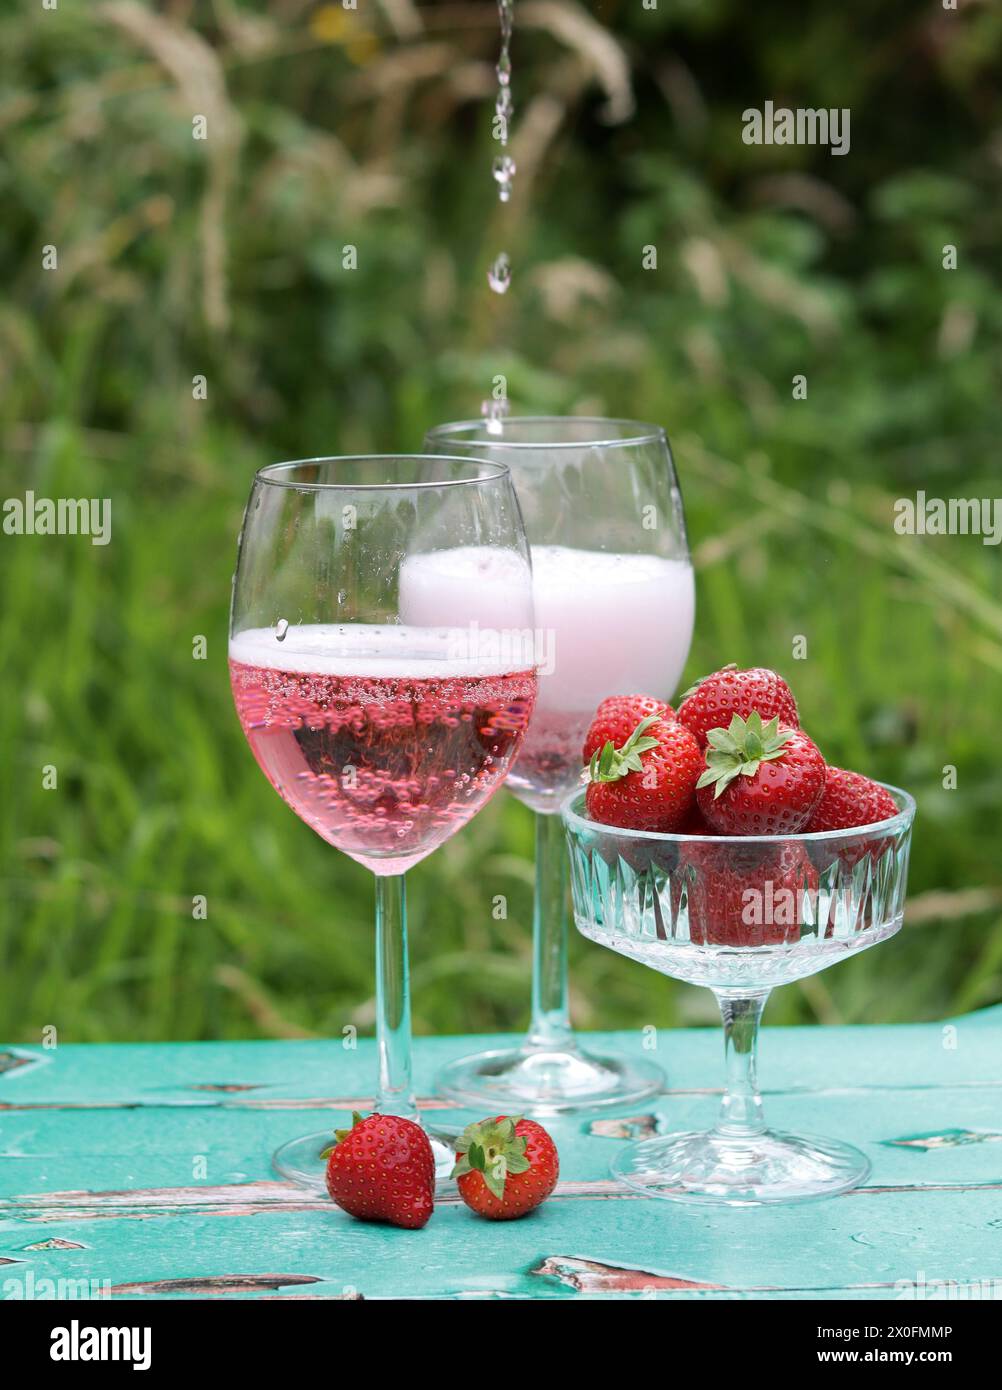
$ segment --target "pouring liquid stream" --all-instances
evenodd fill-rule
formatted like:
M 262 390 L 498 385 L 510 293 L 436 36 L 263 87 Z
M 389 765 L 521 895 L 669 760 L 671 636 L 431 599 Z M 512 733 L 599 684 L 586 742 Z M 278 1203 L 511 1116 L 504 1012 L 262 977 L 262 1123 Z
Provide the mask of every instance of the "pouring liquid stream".
M 508 151 L 509 128 L 514 109 L 511 88 L 511 60 L 510 51 L 514 14 L 514 0 L 498 0 L 501 35 L 501 45 L 496 71 L 498 84 L 495 106 L 493 133 L 500 145 L 500 152 L 493 160 L 492 171 L 501 204 L 510 200 L 516 165 Z M 511 281 L 511 267 L 508 255 L 503 251 L 496 256 L 487 273 L 489 287 L 495 294 L 502 295 L 508 292 Z M 506 394 L 492 395 L 482 403 L 481 413 L 486 420 L 490 431 L 500 433 L 504 417 L 508 414 L 509 404 Z

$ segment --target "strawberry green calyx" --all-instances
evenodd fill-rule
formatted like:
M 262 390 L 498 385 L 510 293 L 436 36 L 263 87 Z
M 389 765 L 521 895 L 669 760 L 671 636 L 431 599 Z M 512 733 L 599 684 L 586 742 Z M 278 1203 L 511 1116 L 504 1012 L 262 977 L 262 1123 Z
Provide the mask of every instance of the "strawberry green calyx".
M 780 730 L 778 715 L 764 725 L 760 714 L 754 710 L 746 720 L 734 714 L 727 729 L 719 728 L 710 729 L 707 733 L 706 769 L 697 781 L 697 788 L 714 784 L 714 800 L 739 776 L 754 777 L 763 762 L 782 758 L 785 746 L 793 736 L 790 730 Z
M 506 1176 L 527 1172 L 531 1165 L 526 1157 L 527 1139 L 515 1132 L 520 1116 L 481 1121 L 469 1125 L 456 1143 L 457 1162 L 450 1176 L 455 1179 L 474 1171 L 480 1172 L 488 1189 L 499 1200 L 503 1200 Z
M 358 1112 L 352 1111 L 352 1126 L 348 1129 L 341 1129 L 335 1130 L 334 1142 L 321 1151 L 320 1158 L 325 1160 L 330 1157 L 337 1145 L 349 1136 L 353 1129 L 363 1122 L 364 1117 Z
M 646 730 L 661 718 L 656 714 L 647 717 L 640 722 L 623 745 L 617 750 L 610 740 L 593 754 L 589 764 L 588 774 L 590 782 L 603 783 L 616 782 L 632 771 L 643 771 L 641 754 L 658 746 L 658 739 L 646 735 Z

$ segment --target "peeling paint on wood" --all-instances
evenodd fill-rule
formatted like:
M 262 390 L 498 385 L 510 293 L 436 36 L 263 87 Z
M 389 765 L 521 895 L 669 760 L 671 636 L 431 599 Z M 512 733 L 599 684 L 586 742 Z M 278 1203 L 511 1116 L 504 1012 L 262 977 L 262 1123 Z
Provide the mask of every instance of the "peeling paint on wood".
M 549 1256 L 529 1272 L 534 1275 L 554 1278 L 580 1292 L 592 1293 L 615 1292 L 642 1292 L 660 1290 L 722 1290 L 725 1286 L 674 1275 L 660 1275 L 649 1271 L 573 1257 Z
M 883 1141 L 888 1146 L 912 1148 L 925 1151 L 963 1146 L 970 1144 L 1002 1142 L 1002 1133 L 993 1131 L 976 1131 L 964 1129 L 946 1129 L 938 1132 L 909 1136 Z
M 263 1274 L 233 1274 L 204 1277 L 176 1278 L 116 1285 L 110 1289 L 111 1296 L 160 1295 L 184 1295 L 195 1298 L 208 1297 L 218 1294 L 255 1292 L 261 1290 L 273 1292 L 285 1287 L 291 1287 L 322 1282 L 317 1276 L 289 1273 Z
M 331 1294 L 319 1294 L 263 1295 L 259 1301 L 277 1301 L 281 1302 L 300 1301 L 365 1301 L 365 1295 L 359 1292 Z
M 25 1194 L 0 1202 L 0 1215 L 5 1209 L 30 1222 L 44 1224 L 92 1219 L 113 1220 L 150 1219 L 181 1211 L 194 1212 L 207 1216 L 255 1216 L 269 1213 L 330 1212 L 337 1209 L 324 1194 L 313 1194 L 288 1183 L 268 1180 L 250 1183 L 106 1191 L 75 1191 Z M 643 1193 L 625 1187 L 612 1178 L 559 1182 L 549 1202 L 648 1202 Z M 912 1183 L 862 1187 L 831 1200 L 838 1201 L 862 1196 L 913 1195 L 933 1192 L 1002 1191 L 1002 1179 L 978 1183 Z M 462 1201 L 457 1191 L 448 1187 L 436 1194 L 436 1207 L 460 1205 Z
M 41 1059 L 29 1054 L 22 1054 L 9 1050 L 0 1051 L 0 1076 L 36 1066 L 40 1063 Z
M 250 1097 L 218 1102 L 219 1109 L 286 1110 L 363 1111 L 372 1110 L 374 1097 L 370 1096 L 285 1098 Z M 174 1101 L 159 1098 L 154 1100 L 22 1102 L 0 1101 L 0 1112 L 66 1110 L 128 1110 L 213 1108 L 213 1103 L 207 1100 L 204 1104 L 186 1099 Z M 214 1084 L 208 1085 L 189 1085 L 185 1089 L 199 1091 L 206 1095 L 254 1090 L 259 1088 L 241 1084 Z M 459 1108 L 458 1103 L 435 1097 L 418 1097 L 416 1103 L 419 1110 L 435 1111 Z
M 657 1116 L 652 1113 L 638 1116 L 609 1119 L 607 1118 L 594 1120 L 587 1127 L 587 1132 L 595 1137 L 637 1141 L 653 1137 L 661 1132 Z
M 58 1238 L 51 1239 L 27 1245 L 21 1248 L 26 1252 L 33 1251 L 76 1250 L 88 1248 L 83 1244 Z
M 193 1083 L 189 1089 L 205 1092 L 213 1092 L 236 1093 L 256 1090 L 261 1088 L 258 1083 Z
M 277 1180 L 265 1180 L 256 1182 L 100 1191 L 77 1190 L 48 1193 L 40 1192 L 23 1194 L 11 1200 L 17 1204 L 40 1209 L 65 1207 L 97 1209 L 102 1206 L 150 1207 L 163 1208 L 228 1204 L 260 1206 L 281 1203 L 299 1204 L 305 1196 L 304 1191 L 293 1184 Z

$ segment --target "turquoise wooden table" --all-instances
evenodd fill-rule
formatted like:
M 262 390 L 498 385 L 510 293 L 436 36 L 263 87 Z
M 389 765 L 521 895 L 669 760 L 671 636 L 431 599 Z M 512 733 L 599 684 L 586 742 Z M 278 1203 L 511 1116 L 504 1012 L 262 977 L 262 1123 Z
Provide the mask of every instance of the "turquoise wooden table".
M 899 1298 L 915 1289 L 928 1298 L 936 1280 L 953 1281 L 955 1295 L 1002 1296 L 1002 1007 L 945 1023 L 904 1027 L 765 1029 L 760 1050 L 769 1123 L 851 1139 L 868 1152 L 874 1168 L 866 1187 L 832 1200 L 777 1209 L 691 1209 L 634 1195 L 607 1179 L 607 1163 L 627 1134 L 707 1125 L 716 1114 L 722 1043 L 717 1030 L 664 1031 L 658 1056 L 670 1076 L 665 1094 L 630 1118 L 564 1119 L 550 1125 L 561 1152 L 561 1182 L 553 1198 L 531 1217 L 512 1223 L 484 1223 L 456 1200 L 442 1200 L 424 1231 L 407 1232 L 355 1222 L 326 1202 L 283 1184 L 270 1172 L 269 1155 L 280 1140 L 341 1121 L 350 1108 L 362 1106 L 375 1065 L 370 1042 L 349 1053 L 335 1043 L 289 1042 L 0 1048 L 0 1296 L 79 1293 L 79 1281 L 120 1298 L 216 1296 L 290 1299 L 401 1296 L 479 1298 Z M 432 1075 L 444 1060 L 504 1039 L 438 1038 L 415 1041 L 418 1093 L 429 1097 Z M 640 1049 L 635 1034 L 605 1034 L 593 1041 L 629 1052 Z M 430 1098 L 424 1108 L 450 1114 Z

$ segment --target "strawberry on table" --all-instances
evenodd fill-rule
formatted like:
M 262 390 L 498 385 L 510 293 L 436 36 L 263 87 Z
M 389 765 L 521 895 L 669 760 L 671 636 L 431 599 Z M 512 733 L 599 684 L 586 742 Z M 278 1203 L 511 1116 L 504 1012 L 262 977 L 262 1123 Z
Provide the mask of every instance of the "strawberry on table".
M 639 722 L 651 715 L 670 720 L 676 717 L 671 706 L 665 702 L 646 695 L 609 696 L 600 703 L 586 735 L 582 753 L 582 762 L 587 765 L 596 751 L 600 750 L 607 741 L 618 747 L 624 744 Z
M 898 807 L 889 793 L 879 784 L 864 775 L 829 765 L 822 794 L 814 810 L 807 828 L 811 831 L 830 831 L 874 824 L 897 815 Z
M 418 1229 L 427 1223 L 433 1211 L 435 1180 L 435 1160 L 428 1136 L 418 1124 L 406 1118 L 376 1113 L 364 1118 L 354 1111 L 352 1129 L 336 1131 L 334 1144 L 321 1155 L 327 1157 L 326 1184 L 331 1199 L 346 1212 L 362 1220 L 385 1222 L 399 1227 Z
M 625 741 L 618 747 L 609 741 L 592 754 L 586 798 L 587 813 L 593 820 L 606 824 L 636 830 L 666 833 L 675 832 L 692 810 L 696 783 L 704 764 L 699 746 L 688 731 L 676 721 L 650 715 L 640 721 Z
M 557 1149 L 547 1131 L 536 1122 L 520 1117 L 497 1116 L 468 1126 L 456 1144 L 457 1162 L 452 1174 L 456 1178 L 461 1197 L 473 1211 L 489 1219 L 506 1220 L 524 1216 L 542 1203 L 552 1192 L 557 1183 L 559 1168 Z
M 685 693 L 676 716 L 693 734 L 701 746 L 705 745 L 710 728 L 726 727 L 735 713 L 745 720 L 755 710 L 765 722 L 777 716 L 783 725 L 792 728 L 799 726 L 797 705 L 789 686 L 776 672 L 766 668 L 752 668 L 740 670 L 732 664 L 724 667 L 699 681 Z
M 706 768 L 697 782 L 696 800 L 700 811 L 712 827 L 724 835 L 793 835 L 806 827 L 824 789 L 826 766 L 818 747 L 801 730 L 781 726 L 777 716 L 765 724 L 755 710 L 746 719 L 734 714 L 728 727 L 707 730 Z

